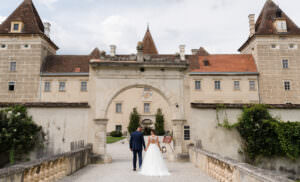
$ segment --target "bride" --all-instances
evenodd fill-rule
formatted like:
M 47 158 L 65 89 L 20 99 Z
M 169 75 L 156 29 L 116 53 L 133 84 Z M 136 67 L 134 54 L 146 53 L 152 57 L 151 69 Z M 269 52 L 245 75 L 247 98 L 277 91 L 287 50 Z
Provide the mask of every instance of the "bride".
M 166 166 L 164 162 L 160 147 L 158 136 L 155 135 L 154 130 L 151 130 L 151 136 L 149 136 L 148 140 L 148 144 L 147 144 L 145 157 L 144 159 L 140 173 L 140 174 L 148 176 L 166 176 L 170 175 Z

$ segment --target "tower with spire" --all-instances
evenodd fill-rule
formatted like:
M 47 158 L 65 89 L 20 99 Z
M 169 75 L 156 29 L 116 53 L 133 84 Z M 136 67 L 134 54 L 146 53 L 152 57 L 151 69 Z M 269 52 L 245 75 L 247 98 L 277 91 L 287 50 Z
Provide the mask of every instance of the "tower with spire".
M 255 15 L 253 14 L 249 15 L 249 24 L 250 32 L 248 40 L 243 44 L 239 50 L 243 54 L 251 54 L 254 56 L 257 67 L 260 74 L 259 79 L 259 90 L 261 102 L 267 104 L 284 104 L 289 103 L 296 104 L 300 104 L 300 86 L 299 88 L 300 72 L 299 68 L 300 66 L 299 58 L 300 52 L 300 29 L 288 16 L 280 7 L 271 0 L 267 0 L 255 23 Z
M 153 39 L 150 31 L 149 24 L 147 25 L 147 29 L 142 42 L 143 46 L 143 52 L 144 54 L 153 55 L 157 55 L 158 53 L 156 46 Z
M 53 41 L 49 38 L 50 24 L 48 23 L 44 24 L 41 19 L 32 1 L 33 0 L 24 0 L 4 22 L 0 26 L 0 62 L 2 66 L 0 66 L 0 97 L 5 96 L 0 99 L 2 101 L 14 101 L 16 102 L 39 101 L 39 91 L 40 71 L 44 58 L 48 55 L 55 54 L 58 48 Z

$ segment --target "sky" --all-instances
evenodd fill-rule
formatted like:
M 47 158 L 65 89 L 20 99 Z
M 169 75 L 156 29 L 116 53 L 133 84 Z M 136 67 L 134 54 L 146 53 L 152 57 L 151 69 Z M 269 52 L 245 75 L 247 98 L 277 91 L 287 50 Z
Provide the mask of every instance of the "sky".
M 60 48 L 57 54 L 89 54 L 96 47 L 109 53 L 109 45 L 113 44 L 117 46 L 117 54 L 127 54 L 136 53 L 136 48 L 137 42 L 142 40 L 148 23 L 159 53 L 164 54 L 171 54 L 179 52 L 179 45 L 185 44 L 187 53 L 192 49 L 198 48 L 201 46 L 207 49 L 211 53 L 237 53 L 237 49 L 245 42 L 249 35 L 248 15 L 254 13 L 257 18 L 266 0 L 33 0 L 34 3 L 43 21 L 51 22 L 51 38 Z M 289 17 L 298 25 L 300 25 L 300 14 L 296 7 L 300 7 L 300 0 L 274 0 Z M 24 0 L 1 0 L 0 15 L 0 22 L 4 20 Z

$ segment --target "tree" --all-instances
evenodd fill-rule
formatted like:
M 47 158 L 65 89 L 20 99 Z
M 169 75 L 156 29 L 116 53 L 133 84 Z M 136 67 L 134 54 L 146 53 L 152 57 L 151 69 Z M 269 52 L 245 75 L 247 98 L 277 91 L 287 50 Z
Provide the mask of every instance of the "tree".
M 130 120 L 128 128 L 128 132 L 131 133 L 135 131 L 136 131 L 139 126 L 140 120 L 140 115 L 138 113 L 136 108 L 134 108 L 130 115 Z
M 13 164 L 15 163 L 15 157 L 17 156 L 21 157 L 22 155 L 27 154 L 33 150 L 36 146 L 42 146 L 43 142 L 43 137 L 42 127 L 35 124 L 30 116 L 28 115 L 27 110 L 24 106 L 16 106 L 0 111 L 0 153 L 5 153 L 9 154 L 10 163 Z
M 155 131 L 157 135 L 163 135 L 165 134 L 164 125 L 164 115 L 162 114 L 162 110 L 160 109 L 158 109 L 156 115 Z

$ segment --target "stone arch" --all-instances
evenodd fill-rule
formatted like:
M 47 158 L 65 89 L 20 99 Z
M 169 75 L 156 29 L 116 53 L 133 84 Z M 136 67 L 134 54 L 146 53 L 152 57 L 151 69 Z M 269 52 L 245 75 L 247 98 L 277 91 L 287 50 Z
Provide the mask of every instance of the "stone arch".
M 105 108 L 105 117 L 106 119 L 108 115 L 108 111 L 110 106 L 115 98 L 122 93 L 128 90 L 133 88 L 144 87 L 148 87 L 150 88 L 162 96 L 166 101 L 167 102 L 171 112 L 171 114 L 172 116 L 174 111 L 172 106 L 173 106 L 178 103 L 176 103 L 176 99 L 174 99 L 168 91 L 163 92 L 162 90 L 151 85 L 145 84 L 134 84 L 132 85 L 126 86 L 120 89 L 114 93 L 113 93 L 111 98 L 109 99 L 108 103 Z

